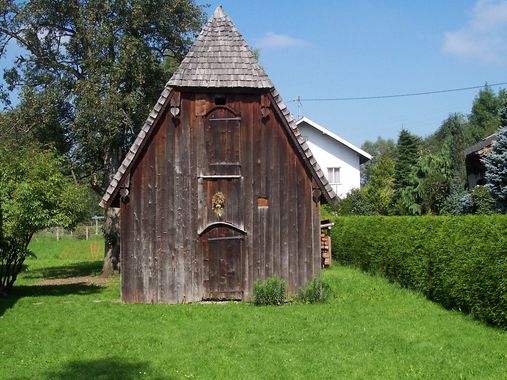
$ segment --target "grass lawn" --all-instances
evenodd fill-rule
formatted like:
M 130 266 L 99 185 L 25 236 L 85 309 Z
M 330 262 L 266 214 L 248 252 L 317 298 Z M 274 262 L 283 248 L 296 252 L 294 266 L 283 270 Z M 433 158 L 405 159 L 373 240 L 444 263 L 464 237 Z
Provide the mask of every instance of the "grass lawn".
M 118 276 L 106 283 L 86 282 L 101 270 L 101 240 L 83 241 L 65 240 L 57 242 L 41 239 L 33 242 L 31 247 L 39 257 L 28 261 L 28 269 L 19 280 L 15 290 L 9 297 L 0 300 L 0 379 L 177 379 L 200 378 L 263 379 L 337 379 L 403 378 L 452 379 L 507 379 L 507 332 L 480 324 L 457 312 L 447 311 L 412 292 L 354 269 L 337 266 L 323 273 L 334 289 L 335 296 L 328 304 L 316 305 L 295 304 L 278 307 L 258 307 L 245 303 L 175 305 L 123 305 L 119 303 L 119 281 Z M 71 283 L 69 277 L 83 277 L 83 283 Z

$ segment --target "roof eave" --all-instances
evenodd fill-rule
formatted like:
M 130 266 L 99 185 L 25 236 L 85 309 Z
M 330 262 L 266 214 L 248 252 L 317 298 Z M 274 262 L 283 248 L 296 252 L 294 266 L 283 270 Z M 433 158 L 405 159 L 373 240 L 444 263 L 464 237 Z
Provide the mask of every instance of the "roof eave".
M 306 117 L 303 117 L 295 123 L 299 126 L 303 122 L 334 140 L 339 143 L 356 152 L 359 156 L 365 159 L 362 163 L 366 162 L 372 159 L 371 155 L 343 138 L 335 134 L 319 124 L 310 119 Z
M 159 121 L 166 108 L 173 91 L 172 88 L 166 86 L 162 92 L 157 102 L 153 108 L 140 131 L 110 183 L 99 204 L 100 207 L 109 208 L 117 196 L 121 184 L 135 162 L 138 159 L 139 155 Z

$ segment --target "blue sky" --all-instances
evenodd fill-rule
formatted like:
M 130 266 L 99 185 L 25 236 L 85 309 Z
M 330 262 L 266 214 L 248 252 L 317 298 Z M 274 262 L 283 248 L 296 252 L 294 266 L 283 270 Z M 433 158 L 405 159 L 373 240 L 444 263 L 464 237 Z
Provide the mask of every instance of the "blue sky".
M 251 46 L 260 48 L 260 60 L 271 79 L 286 101 L 300 98 L 330 98 L 385 95 L 467 87 L 487 83 L 507 82 L 507 1 L 448 0 L 444 1 L 258 1 L 207 1 L 209 14 L 221 4 Z M 422 136 L 432 133 L 450 113 L 457 112 L 468 114 L 477 90 L 435 95 L 377 100 L 321 102 L 302 102 L 302 115 L 306 116 L 359 146 L 366 140 L 374 140 L 379 136 L 396 139 L 402 127 Z M 294 102 L 288 104 L 295 117 L 298 112 Z
M 198 1 L 199 4 L 209 4 L 207 11 L 210 15 L 218 5 L 222 5 L 250 45 L 260 49 L 260 61 L 296 117 L 298 108 L 292 100 L 299 96 L 303 98 L 325 98 L 371 96 L 430 91 L 473 86 L 488 83 L 507 82 L 507 1 L 491 0 L 401 1 L 360 1 L 245 0 Z M 432 133 L 449 114 L 455 112 L 468 113 L 477 90 L 436 95 L 374 100 L 322 102 L 303 101 L 301 113 L 358 146 L 366 140 L 374 140 L 379 136 L 396 139 L 402 127 L 422 136 Z M 0 64 L 0 69 L 13 58 L 6 57 Z

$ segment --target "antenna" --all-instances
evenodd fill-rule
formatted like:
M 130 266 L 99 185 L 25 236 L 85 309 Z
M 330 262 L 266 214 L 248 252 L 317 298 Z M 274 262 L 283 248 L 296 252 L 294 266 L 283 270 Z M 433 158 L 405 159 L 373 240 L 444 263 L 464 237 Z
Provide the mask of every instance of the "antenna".
M 301 101 L 301 97 L 298 95 L 297 99 L 296 97 L 297 111 L 297 119 L 298 121 L 301 117 L 301 109 L 302 105 Z

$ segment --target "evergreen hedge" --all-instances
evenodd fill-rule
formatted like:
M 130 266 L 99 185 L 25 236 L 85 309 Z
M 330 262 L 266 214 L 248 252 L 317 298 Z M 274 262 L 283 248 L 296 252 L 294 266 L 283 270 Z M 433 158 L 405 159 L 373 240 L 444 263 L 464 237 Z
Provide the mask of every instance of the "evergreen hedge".
M 475 215 L 458 217 L 427 216 L 421 217 L 337 217 L 332 232 L 333 256 L 341 263 L 358 267 L 366 271 L 380 274 L 401 285 L 421 292 L 429 298 L 448 308 L 460 310 L 486 322 L 507 329 L 507 215 Z

